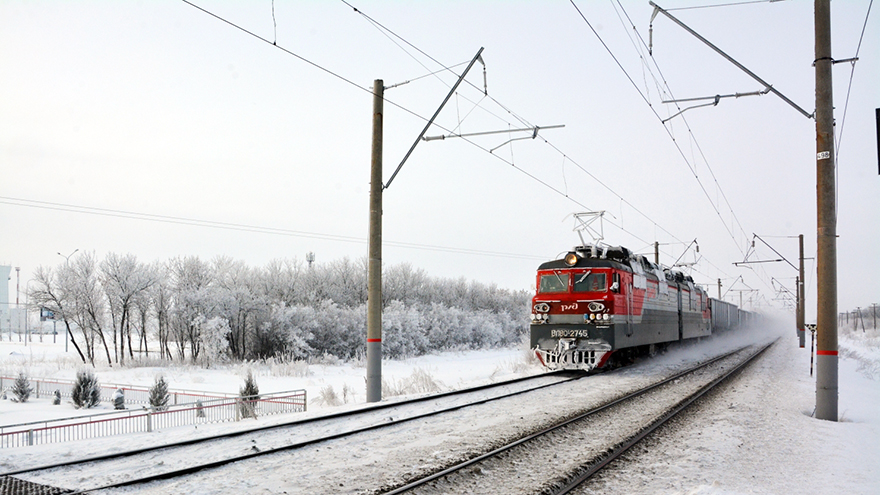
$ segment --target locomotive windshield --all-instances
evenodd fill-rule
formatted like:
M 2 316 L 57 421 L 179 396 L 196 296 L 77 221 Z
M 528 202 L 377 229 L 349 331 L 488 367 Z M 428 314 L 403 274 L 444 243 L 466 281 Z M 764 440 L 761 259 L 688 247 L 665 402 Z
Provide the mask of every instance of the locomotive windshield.
M 594 273 L 590 271 L 587 271 L 581 274 L 575 274 L 574 292 L 604 292 L 607 288 L 606 273 Z
M 563 273 L 553 272 L 555 273 L 541 275 L 538 291 L 540 293 L 555 293 L 568 292 L 569 274 L 567 273 Z

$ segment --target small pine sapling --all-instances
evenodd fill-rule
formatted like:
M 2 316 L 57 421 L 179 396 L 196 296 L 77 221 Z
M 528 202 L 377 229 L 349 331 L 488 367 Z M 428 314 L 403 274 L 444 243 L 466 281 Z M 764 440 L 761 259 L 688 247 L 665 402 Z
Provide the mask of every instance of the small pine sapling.
M 29 382 L 29 378 L 23 373 L 19 373 L 18 377 L 13 384 L 12 391 L 18 402 L 26 402 L 29 398 L 33 390 Z
M 56 389 L 54 392 L 52 404 L 55 405 L 60 405 L 61 403 L 61 391 Z
M 149 401 L 150 405 L 154 410 L 159 411 L 166 410 L 170 394 L 168 388 L 167 382 L 165 380 L 163 375 L 156 378 L 154 385 L 150 389 Z
M 119 387 L 114 394 L 113 399 L 114 405 L 114 409 L 119 410 L 125 410 L 124 399 L 124 390 Z
M 240 411 L 242 419 L 250 417 L 256 418 L 256 403 L 259 399 L 259 389 L 251 371 L 248 371 L 244 386 L 240 390 Z
M 91 408 L 96 406 L 100 401 L 100 388 L 96 377 L 90 370 L 80 370 L 77 373 L 71 396 L 72 402 L 76 408 Z

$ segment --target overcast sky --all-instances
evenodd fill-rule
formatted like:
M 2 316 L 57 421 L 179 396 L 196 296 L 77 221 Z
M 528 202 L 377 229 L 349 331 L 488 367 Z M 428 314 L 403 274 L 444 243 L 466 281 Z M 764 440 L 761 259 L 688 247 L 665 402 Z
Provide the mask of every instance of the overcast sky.
M 513 133 L 421 142 L 384 195 L 384 263 L 409 263 L 437 277 L 463 277 L 508 288 L 533 290 L 536 266 L 580 243 L 570 213 L 604 210 L 604 242 L 649 254 L 659 240 L 662 263 L 695 262 L 692 276 L 716 297 L 719 277 L 729 301 L 752 300 L 782 308 L 773 287 L 794 288 L 795 271 L 783 262 L 736 267 L 733 262 L 779 258 L 759 240 L 748 254 L 754 233 L 797 265 L 797 234 L 805 234 L 806 257 L 816 256 L 815 122 L 773 94 L 724 99 L 661 123 L 681 109 L 711 100 L 665 105 L 660 100 L 755 92 L 764 87 L 660 14 L 653 22 L 653 58 L 646 51 L 652 9 L 646 1 L 601 2 L 595 1 L 368 1 L 330 2 L 195 0 L 229 24 L 183 1 L 115 2 L 0 1 L 0 263 L 22 267 L 22 290 L 37 265 L 59 265 L 73 251 L 132 253 L 145 262 L 192 254 L 208 260 L 223 254 L 259 267 L 275 258 L 303 258 L 314 251 L 318 262 L 367 256 L 372 81 L 385 80 L 384 174 L 386 182 L 451 87 L 464 66 L 482 46 L 488 96 L 484 94 L 483 64 L 477 63 L 428 131 L 429 136 L 563 125 L 537 134 Z M 838 270 L 840 311 L 880 301 L 880 193 L 874 109 L 880 106 L 880 23 L 876 10 L 870 15 L 850 88 L 851 63 L 840 63 L 834 69 L 839 168 Z M 792 1 L 670 11 L 809 113 L 815 109 L 813 2 Z M 855 57 L 869 1 L 833 1 L 832 48 L 835 59 Z M 815 318 L 815 262 L 807 260 L 808 320 Z M 663 8 L 706 5 L 679 1 Z M 696 238 L 701 252 L 683 249 Z

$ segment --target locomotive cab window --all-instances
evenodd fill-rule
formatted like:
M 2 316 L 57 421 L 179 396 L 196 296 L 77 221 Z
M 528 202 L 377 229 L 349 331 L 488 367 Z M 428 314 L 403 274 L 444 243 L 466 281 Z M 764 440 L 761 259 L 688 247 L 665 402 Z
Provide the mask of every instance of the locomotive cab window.
M 605 273 L 595 273 L 591 271 L 586 271 L 584 272 L 574 274 L 574 292 L 605 292 L 607 288 L 607 278 Z
M 569 274 L 567 273 L 551 273 L 541 275 L 538 292 L 541 293 L 557 293 L 568 292 Z

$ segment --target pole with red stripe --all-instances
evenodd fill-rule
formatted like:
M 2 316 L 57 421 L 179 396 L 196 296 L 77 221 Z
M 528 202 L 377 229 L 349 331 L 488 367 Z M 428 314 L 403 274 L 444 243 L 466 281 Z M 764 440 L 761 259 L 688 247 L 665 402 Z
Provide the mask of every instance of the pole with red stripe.
M 834 147 L 831 34 L 830 0 L 815 0 L 814 12 L 815 42 L 816 145 L 817 191 L 817 342 L 816 418 L 833 421 L 838 421 L 838 357 L 837 324 L 837 258 L 836 254 L 837 220 L 835 174 L 835 151 Z

